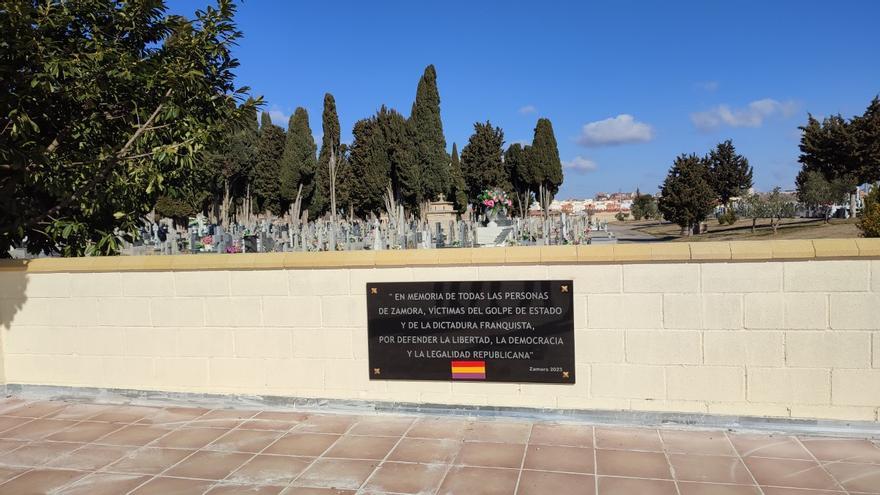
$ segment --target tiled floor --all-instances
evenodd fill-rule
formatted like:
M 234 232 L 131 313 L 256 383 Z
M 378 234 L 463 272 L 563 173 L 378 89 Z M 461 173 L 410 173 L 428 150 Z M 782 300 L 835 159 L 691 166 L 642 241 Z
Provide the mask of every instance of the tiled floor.
M 684 431 L 429 417 L 375 416 L 364 417 L 314 413 L 101 405 L 10 398 L 0 401 L 0 494 L 233 494 L 480 494 L 721 495 L 809 495 L 880 494 L 880 444 L 863 440 Z

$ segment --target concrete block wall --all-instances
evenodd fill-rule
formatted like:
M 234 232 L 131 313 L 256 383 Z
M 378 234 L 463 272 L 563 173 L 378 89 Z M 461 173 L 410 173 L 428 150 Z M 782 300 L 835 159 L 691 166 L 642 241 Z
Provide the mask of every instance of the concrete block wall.
M 619 246 L 615 249 L 554 248 L 455 250 L 461 253 L 398 254 L 395 262 L 344 256 L 278 258 L 255 266 L 255 258 L 216 258 L 209 267 L 186 266 L 212 256 L 166 257 L 166 267 L 156 260 L 106 262 L 87 259 L 0 265 L 0 342 L 5 383 L 170 391 L 547 408 L 652 411 L 877 421 L 880 404 L 880 263 L 873 244 L 851 242 L 857 255 L 835 256 L 827 244 L 804 241 L 809 245 L 762 242 Z M 376 381 L 368 380 L 365 284 L 369 282 L 402 281 L 536 279 L 574 279 L 577 383 L 573 385 Z

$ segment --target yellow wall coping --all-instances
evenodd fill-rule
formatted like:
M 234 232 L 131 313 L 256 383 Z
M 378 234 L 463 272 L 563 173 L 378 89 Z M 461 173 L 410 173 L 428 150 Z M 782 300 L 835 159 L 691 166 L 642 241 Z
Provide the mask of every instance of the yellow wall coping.
M 252 254 L 205 254 L 64 258 L 42 258 L 30 260 L 0 260 L 0 271 L 59 272 L 170 271 L 323 268 L 358 268 L 418 266 L 560 264 L 747 261 L 880 258 L 880 239 L 859 238 L 853 239 L 730 241 L 726 242 L 658 242 L 598 245 L 482 248 L 418 249 L 374 251 L 303 252 Z

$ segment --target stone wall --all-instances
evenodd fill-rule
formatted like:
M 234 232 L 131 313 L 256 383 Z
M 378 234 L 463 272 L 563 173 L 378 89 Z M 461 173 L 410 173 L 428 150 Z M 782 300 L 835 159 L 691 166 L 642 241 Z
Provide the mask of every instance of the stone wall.
M 458 249 L 388 252 L 54 259 L 0 263 L 0 311 L 2 367 L 6 383 L 169 391 L 546 408 L 653 411 L 877 421 L 880 404 L 880 242 L 861 240 L 653 244 L 543 248 Z M 540 279 L 574 279 L 577 383 L 572 385 L 378 381 L 368 380 L 365 283 L 400 281 Z

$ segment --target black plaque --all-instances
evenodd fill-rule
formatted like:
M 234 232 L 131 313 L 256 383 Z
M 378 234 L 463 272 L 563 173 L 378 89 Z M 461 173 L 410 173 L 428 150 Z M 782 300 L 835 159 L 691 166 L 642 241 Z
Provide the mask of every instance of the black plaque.
M 367 284 L 369 355 L 370 379 L 563 383 L 575 383 L 573 308 L 573 284 L 571 280 L 533 281 L 413 282 Z

